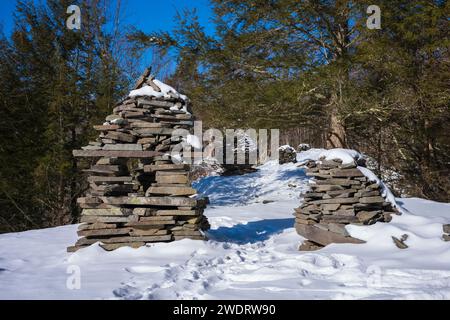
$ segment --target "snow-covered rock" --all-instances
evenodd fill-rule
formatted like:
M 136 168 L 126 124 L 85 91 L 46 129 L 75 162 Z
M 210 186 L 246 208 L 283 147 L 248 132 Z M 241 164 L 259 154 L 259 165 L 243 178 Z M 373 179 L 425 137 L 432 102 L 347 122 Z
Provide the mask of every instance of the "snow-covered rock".
M 172 87 L 168 85 L 157 79 L 153 79 L 153 83 L 161 89 L 161 91 L 157 91 L 150 86 L 146 85 L 138 89 L 130 91 L 129 97 L 132 98 L 142 96 L 146 96 L 158 98 L 164 98 L 168 99 L 174 97 L 186 101 L 189 99 L 186 96 L 179 93 Z
M 282 164 L 293 162 L 295 163 L 296 161 L 297 154 L 295 149 L 289 145 L 284 145 L 280 147 L 279 146 L 278 152 L 279 150 L 279 163 Z
M 342 149 L 339 148 L 335 149 L 326 150 L 322 149 L 311 149 L 305 152 L 297 153 L 297 160 L 300 164 L 304 164 L 310 161 L 315 161 L 320 163 L 321 160 L 333 160 L 338 159 L 344 164 L 356 164 L 364 162 L 364 156 L 360 153 L 354 150 L 348 149 Z M 383 181 L 382 181 L 369 169 L 358 165 L 358 168 L 370 181 L 378 183 L 381 187 L 383 192 L 382 196 L 395 207 L 402 212 L 402 208 L 397 208 L 398 207 L 395 201 L 395 197 Z
M 311 147 L 309 144 L 302 143 L 298 145 L 297 150 L 298 152 L 305 151 L 306 151 L 312 148 Z

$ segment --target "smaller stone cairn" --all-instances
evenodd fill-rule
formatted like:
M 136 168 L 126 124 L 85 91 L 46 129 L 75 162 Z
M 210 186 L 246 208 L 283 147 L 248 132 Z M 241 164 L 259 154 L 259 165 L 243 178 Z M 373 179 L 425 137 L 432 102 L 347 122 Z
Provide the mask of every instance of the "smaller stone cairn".
M 297 154 L 295 149 L 292 147 L 288 145 L 284 145 L 279 148 L 279 164 L 292 163 L 296 163 L 296 158 Z
M 450 224 L 445 224 L 447 225 L 443 225 L 443 232 L 444 232 L 443 236 L 443 240 L 446 241 L 450 241 Z
M 231 143 L 227 142 L 229 138 L 225 136 L 223 142 L 223 154 L 227 154 L 229 148 L 233 155 L 234 158 L 233 163 L 225 163 L 221 165 L 222 169 L 221 175 L 226 176 L 244 175 L 249 173 L 256 172 L 257 170 L 254 163 L 250 163 L 250 153 L 257 150 L 257 146 L 255 141 L 242 130 L 236 130 L 237 135 L 237 139 Z M 243 162 L 239 162 L 238 156 L 239 151 L 243 153 L 245 158 L 240 160 Z
M 340 159 L 328 160 L 321 158 L 319 162 L 310 161 L 306 164 L 307 168 L 307 176 L 311 177 L 314 182 L 310 183 L 311 190 L 304 194 L 304 202 L 299 208 L 295 209 L 295 227 L 298 233 L 307 239 L 298 249 L 303 250 L 316 250 L 332 243 L 363 243 L 364 241 L 351 237 L 345 228 L 347 224 L 369 225 L 379 222 L 390 222 L 392 214 L 398 214 L 397 210 L 383 197 L 381 187 L 378 183 L 370 181 L 358 168 L 356 161 L 345 165 Z
M 301 143 L 300 145 L 299 143 L 298 149 L 297 147 L 298 152 L 306 151 L 311 149 L 310 145 L 305 143 Z

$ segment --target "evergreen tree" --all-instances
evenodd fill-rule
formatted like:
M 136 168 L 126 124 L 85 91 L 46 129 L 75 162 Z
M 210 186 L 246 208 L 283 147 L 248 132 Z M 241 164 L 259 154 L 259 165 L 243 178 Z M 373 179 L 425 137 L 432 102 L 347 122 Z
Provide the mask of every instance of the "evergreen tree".
M 434 199 L 449 200 L 448 161 L 449 146 L 447 137 L 449 104 L 448 85 L 448 20 L 449 4 L 445 1 L 378 1 L 382 14 L 382 30 L 369 30 L 366 26 L 368 1 L 310 0 L 232 0 L 226 1 L 212 0 L 216 30 L 215 36 L 208 36 L 194 16 L 184 14 L 176 19 L 180 25 L 171 33 L 159 33 L 141 37 L 142 43 L 177 51 L 178 66 L 172 80 L 193 99 L 197 112 L 208 125 L 219 127 L 250 127 L 307 128 L 311 142 L 320 147 L 346 147 L 357 148 L 376 158 L 380 170 L 395 170 L 407 181 L 397 190 Z
M 83 190 L 82 180 L 71 151 L 86 144 L 95 134 L 91 126 L 100 122 L 111 110 L 114 102 L 122 96 L 128 83 L 120 64 L 119 57 L 114 53 L 115 37 L 107 27 L 108 3 L 98 0 L 83 1 L 80 5 L 82 13 L 82 30 L 70 30 L 66 27 L 67 9 L 72 1 L 48 0 L 45 6 L 38 6 L 32 1 L 17 1 L 16 21 L 11 41 L 3 38 L 1 48 L 2 62 L 0 66 L 5 71 L 0 78 L 3 85 L 0 94 L 2 113 L 7 115 L 1 119 L 2 137 L 11 139 L 1 139 L 2 163 L 8 164 L 1 167 L 0 212 L 7 231 L 15 231 L 24 229 L 60 225 L 76 221 L 78 214 L 76 199 Z

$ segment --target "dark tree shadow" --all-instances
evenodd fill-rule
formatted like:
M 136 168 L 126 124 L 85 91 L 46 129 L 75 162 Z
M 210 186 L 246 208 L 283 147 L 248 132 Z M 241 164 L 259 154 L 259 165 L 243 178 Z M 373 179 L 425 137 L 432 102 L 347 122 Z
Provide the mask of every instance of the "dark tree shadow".
M 273 235 L 281 232 L 286 229 L 294 227 L 294 218 L 286 218 L 284 219 L 267 219 L 258 221 L 250 222 L 246 224 L 239 224 L 232 227 L 220 227 L 217 229 L 208 231 L 208 239 L 221 242 L 229 242 L 239 244 L 243 244 L 254 243 L 267 240 Z

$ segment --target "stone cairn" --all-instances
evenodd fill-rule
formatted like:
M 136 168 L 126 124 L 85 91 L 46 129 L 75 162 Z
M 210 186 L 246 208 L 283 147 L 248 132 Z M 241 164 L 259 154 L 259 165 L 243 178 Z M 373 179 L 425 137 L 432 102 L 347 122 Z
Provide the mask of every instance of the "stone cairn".
M 298 233 L 307 239 L 298 249 L 303 250 L 316 250 L 332 243 L 363 243 L 364 241 L 351 237 L 344 227 L 349 224 L 368 225 L 378 222 L 390 222 L 392 214 L 398 214 L 397 210 L 383 198 L 381 187 L 378 183 L 370 181 L 357 167 L 357 163 L 343 164 L 341 159 L 327 160 L 321 158 L 319 162 L 311 161 L 307 163 L 307 176 L 311 176 L 313 181 L 310 185 L 311 190 L 304 194 L 304 202 L 299 208 L 295 209 L 295 227 Z
M 297 151 L 299 152 L 306 151 L 311 149 L 311 146 L 308 144 L 302 143 L 297 147 Z
M 450 224 L 445 224 L 447 225 L 443 225 L 443 240 L 446 241 L 450 241 Z
M 296 151 L 294 148 L 288 145 L 284 145 L 286 146 L 282 146 L 278 149 L 279 153 L 279 164 L 292 163 L 296 163 L 297 152 Z
M 86 196 L 78 199 L 78 204 L 82 208 L 81 223 L 78 230 L 79 240 L 67 251 L 72 252 L 97 242 L 106 250 L 113 250 L 123 246 L 138 247 L 155 242 L 168 242 L 185 238 L 205 240 L 204 231 L 210 228 L 203 211 L 208 199 L 195 199 L 196 190 L 191 187 L 189 174 L 190 166 L 172 162 L 170 154 L 171 150 L 182 141 L 182 137 L 171 136 L 175 129 L 191 130 L 193 126 L 193 117 L 189 111 L 189 102 L 186 97 L 179 94 L 172 88 L 155 79 L 148 68 L 138 81 L 130 96 L 115 106 L 112 114 L 106 118 L 106 123 L 93 128 L 101 133 L 97 140 L 81 150 L 73 150 L 74 157 L 93 158 L 93 165 L 87 170 L 89 186 Z

